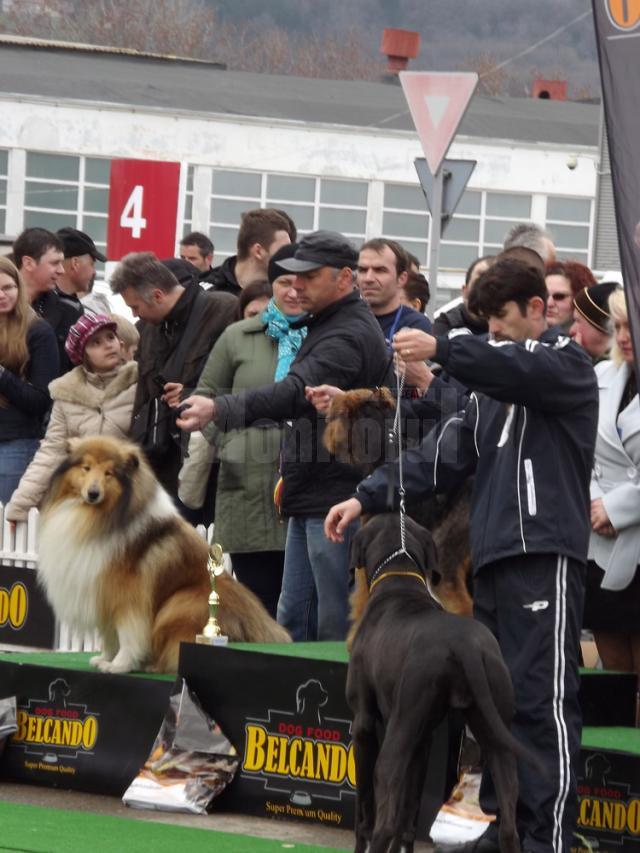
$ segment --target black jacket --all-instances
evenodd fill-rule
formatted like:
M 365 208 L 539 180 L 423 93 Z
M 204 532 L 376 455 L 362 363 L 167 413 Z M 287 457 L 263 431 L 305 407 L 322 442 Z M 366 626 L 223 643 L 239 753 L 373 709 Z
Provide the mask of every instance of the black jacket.
M 490 343 L 468 334 L 449 339 L 438 338 L 436 357 L 451 375 L 473 390 L 466 409 L 444 421 L 427 436 L 419 448 L 405 452 L 404 479 L 408 499 L 451 490 L 470 474 L 475 473 L 470 526 L 470 536 L 474 571 L 495 560 L 525 553 L 557 553 L 585 562 L 589 537 L 589 489 L 598 416 L 598 392 L 595 374 L 585 351 L 568 338 L 548 329 L 538 341 Z M 384 466 L 359 485 L 356 495 L 366 513 L 385 509 L 389 466 Z
M 488 330 L 488 326 L 487 321 L 481 318 L 477 318 L 470 314 L 462 302 L 446 312 L 442 312 L 434 319 L 432 334 L 437 337 L 445 335 L 453 329 L 466 328 L 476 335 L 486 334 Z
M 194 282 L 186 288 L 161 325 L 139 322 L 140 340 L 137 356 L 139 367 L 139 375 L 133 410 L 134 417 L 140 412 L 148 401 L 162 394 L 162 386 L 167 382 L 179 382 L 184 385 L 183 400 L 196 386 L 201 372 L 211 349 L 222 332 L 235 318 L 237 299 L 228 294 L 203 291 L 199 284 Z M 173 495 L 177 495 L 177 478 L 181 463 L 181 450 L 176 443 L 168 452 L 160 455 L 148 452 L 149 461 L 163 486 Z M 175 353 L 184 334 L 197 296 L 199 303 L 195 306 L 197 323 L 192 341 L 179 368 L 171 369 L 171 358 Z
M 138 323 L 140 342 L 136 358 L 139 364 L 139 376 L 133 412 L 135 416 L 147 401 L 161 394 L 164 382 L 181 382 L 185 387 L 185 391 L 196 387 L 202 369 L 210 351 L 219 336 L 229 323 L 235 320 L 237 300 L 228 295 L 209 292 L 204 293 L 198 284 L 193 283 L 185 288 L 184 292 L 161 324 L 155 325 L 143 322 Z M 176 350 L 185 331 L 195 299 L 199 293 L 197 325 L 192 345 L 186 355 L 179 374 L 163 375 L 165 365 Z
M 53 329 L 57 340 L 59 368 L 57 375 L 61 375 L 71 370 L 74 366 L 70 361 L 66 353 L 65 346 L 66 339 L 70 328 L 85 312 L 79 300 L 77 305 L 70 301 L 62 298 L 55 290 L 38 295 L 32 306 L 36 313 L 49 323 Z
M 41 320 L 36 320 L 29 327 L 27 333 L 27 343 L 29 354 L 25 377 L 22 378 L 8 369 L 0 366 L 0 395 L 6 403 L 0 406 L 0 441 L 28 438 L 41 438 L 44 433 L 43 425 L 45 417 L 51 405 L 51 401 L 48 390 L 49 383 L 59 375 L 58 364 L 58 351 L 54 333 L 49 325 Z
M 212 283 L 212 289 L 216 291 L 230 293 L 237 296 L 243 291 L 237 280 L 235 274 L 235 268 L 237 256 L 230 256 L 219 266 L 211 269 L 205 281 Z
M 216 425 L 223 430 L 245 427 L 265 419 L 286 424 L 282 456 L 282 510 L 284 515 L 322 517 L 332 505 L 350 495 L 361 476 L 358 468 L 337 462 L 322 446 L 324 420 L 305 399 L 304 387 L 327 383 L 345 390 L 380 385 L 387 378 L 391 362 L 380 327 L 366 302 L 355 291 L 315 315 L 307 315 L 299 324 L 306 324 L 308 332 L 287 376 L 279 382 L 238 394 L 216 397 Z

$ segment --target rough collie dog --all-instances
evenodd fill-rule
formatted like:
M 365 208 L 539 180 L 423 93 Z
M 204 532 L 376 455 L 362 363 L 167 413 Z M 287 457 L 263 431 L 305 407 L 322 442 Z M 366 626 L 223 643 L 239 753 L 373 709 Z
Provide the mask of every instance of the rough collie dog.
M 68 457 L 55 472 L 40 516 L 39 577 L 58 619 L 79 632 L 99 631 L 103 651 L 90 662 L 104 672 L 119 673 L 142 669 L 164 672 L 176 672 L 180 641 L 193 641 L 209 619 L 208 600 L 211 588 L 207 567 L 208 544 L 179 514 L 167 492 L 163 491 L 137 445 L 103 437 L 70 440 Z M 272 619 L 254 594 L 225 572 L 215 579 L 220 601 L 217 616 L 223 634 L 236 641 L 259 642 L 290 642 L 289 634 Z

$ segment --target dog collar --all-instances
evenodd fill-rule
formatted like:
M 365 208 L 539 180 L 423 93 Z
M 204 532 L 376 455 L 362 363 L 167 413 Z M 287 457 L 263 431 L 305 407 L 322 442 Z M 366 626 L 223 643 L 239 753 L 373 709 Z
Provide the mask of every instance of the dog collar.
M 415 558 L 405 549 L 401 548 L 398 549 L 388 556 L 376 567 L 369 583 L 369 589 L 370 591 L 380 578 L 379 576 L 385 566 L 398 556 L 404 555 L 410 558 L 417 567 L 419 567 L 419 565 Z M 424 582 L 424 578 L 420 574 L 419 576 Z M 410 573 L 401 573 L 405 575 Z
M 369 591 L 370 593 L 377 584 L 386 578 L 391 576 L 412 577 L 418 579 L 426 588 L 426 582 L 423 576 L 415 572 L 390 571 L 380 575 L 374 580 L 372 582 L 369 587 Z

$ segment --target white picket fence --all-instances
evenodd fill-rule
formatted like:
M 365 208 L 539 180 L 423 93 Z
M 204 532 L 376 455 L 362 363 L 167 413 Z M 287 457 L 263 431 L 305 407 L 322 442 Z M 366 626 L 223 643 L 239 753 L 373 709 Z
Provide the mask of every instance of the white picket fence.
M 38 562 L 38 509 L 30 510 L 28 520 L 13 525 L 4 517 L 4 506 L 0 502 L 0 562 L 4 565 L 9 565 L 36 573 Z M 98 647 L 97 638 L 93 635 L 77 635 L 64 623 L 56 623 L 54 647 L 58 651 L 95 651 Z M 196 529 L 211 544 L 214 540 L 214 524 L 205 529 L 202 525 Z M 24 649 L 27 647 L 5 645 L 4 648 Z M 226 568 L 231 570 L 227 555 L 225 555 Z M 0 587 L 3 580 L 0 573 Z

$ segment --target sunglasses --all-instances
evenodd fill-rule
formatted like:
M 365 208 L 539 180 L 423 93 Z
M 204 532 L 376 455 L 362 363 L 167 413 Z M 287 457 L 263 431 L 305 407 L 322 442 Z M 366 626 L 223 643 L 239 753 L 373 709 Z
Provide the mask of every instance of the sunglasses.
M 570 298 L 572 294 L 555 293 L 553 294 L 549 294 L 550 298 L 557 302 L 563 301 L 568 298 Z

